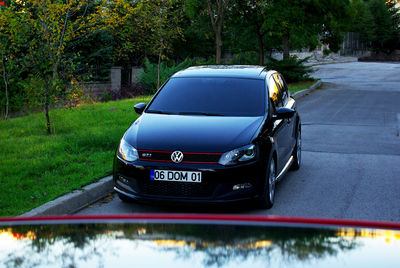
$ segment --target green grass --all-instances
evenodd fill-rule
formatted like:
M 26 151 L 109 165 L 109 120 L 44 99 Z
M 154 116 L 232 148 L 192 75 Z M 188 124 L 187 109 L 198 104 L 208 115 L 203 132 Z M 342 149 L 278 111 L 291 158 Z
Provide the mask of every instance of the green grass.
M 54 110 L 50 113 L 53 135 L 47 137 L 45 129 L 45 118 L 43 113 L 38 113 L 23 117 L 0 122 L 0 216 L 10 216 L 19 215 L 73 190 L 78 189 L 103 177 L 111 174 L 113 157 L 116 148 L 124 132 L 137 117 L 133 109 L 134 104 L 149 100 L 150 96 L 140 98 L 82 106 L 77 108 Z
M 315 82 L 316 84 L 316 80 L 310 80 L 308 81 L 304 81 L 293 83 L 289 83 L 288 85 L 290 93 L 292 93 L 311 87 Z

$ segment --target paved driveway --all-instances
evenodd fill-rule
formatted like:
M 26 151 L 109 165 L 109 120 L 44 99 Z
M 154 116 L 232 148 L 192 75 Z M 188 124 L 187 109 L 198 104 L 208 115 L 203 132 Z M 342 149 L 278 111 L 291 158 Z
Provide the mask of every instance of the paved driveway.
M 391 221 L 400 222 L 400 138 L 398 134 L 400 123 L 400 64 L 376 63 L 354 63 L 325 65 L 316 67 L 314 76 L 323 80 L 324 88 L 298 100 L 303 126 L 303 165 L 299 171 L 289 172 L 278 186 L 275 204 L 271 210 L 253 210 L 248 204 L 237 208 L 218 208 L 164 207 L 141 204 L 124 204 L 117 197 L 98 203 L 80 212 L 80 214 L 104 214 L 148 212 L 179 212 L 234 213 L 337 218 Z

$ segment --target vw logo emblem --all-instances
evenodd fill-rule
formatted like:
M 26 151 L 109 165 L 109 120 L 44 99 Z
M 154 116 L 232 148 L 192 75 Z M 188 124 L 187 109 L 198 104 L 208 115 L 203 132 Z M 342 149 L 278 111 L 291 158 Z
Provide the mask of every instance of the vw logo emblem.
M 171 160 L 175 163 L 180 163 L 183 159 L 184 156 L 182 152 L 180 151 L 174 151 L 171 155 Z

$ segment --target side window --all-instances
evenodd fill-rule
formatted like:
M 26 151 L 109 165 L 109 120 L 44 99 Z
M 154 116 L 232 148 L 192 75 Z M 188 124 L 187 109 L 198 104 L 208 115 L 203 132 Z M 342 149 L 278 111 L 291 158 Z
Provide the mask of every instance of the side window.
M 288 102 L 290 98 L 290 94 L 288 88 L 288 87 L 283 77 L 279 74 L 278 76 L 278 80 L 279 79 L 282 86 L 283 94 L 283 106 L 287 106 L 286 105 Z
M 273 74 L 269 79 L 268 85 L 270 97 L 274 104 L 274 105 L 276 108 L 284 106 L 283 105 L 283 94 L 284 92 L 282 83 L 277 74 Z

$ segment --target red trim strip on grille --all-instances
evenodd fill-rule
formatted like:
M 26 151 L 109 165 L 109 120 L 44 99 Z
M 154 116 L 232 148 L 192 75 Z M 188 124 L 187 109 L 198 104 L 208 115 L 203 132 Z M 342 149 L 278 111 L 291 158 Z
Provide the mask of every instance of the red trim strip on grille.
M 189 161 L 183 161 L 180 163 L 185 163 L 202 164 L 216 164 L 219 162 L 205 162 Z M 174 163 L 170 160 L 161 160 L 145 159 L 141 159 L 139 160 L 146 161 L 163 162 L 170 163 Z
M 221 155 L 224 153 L 206 153 L 190 152 L 183 152 L 183 154 L 191 154 L 208 155 Z M 142 150 L 140 149 L 137 151 L 142 152 L 147 152 L 164 153 L 174 153 L 171 151 L 165 151 L 149 150 Z
M 183 161 L 180 163 L 187 163 L 202 164 L 216 164 L 219 162 L 205 162 L 191 161 Z
M 161 162 L 165 162 L 172 163 L 172 161 L 170 160 L 160 160 L 146 159 L 141 159 L 140 157 L 140 160 L 144 161 L 148 161 Z
M 163 153 L 174 153 L 171 151 L 164 151 L 150 150 L 141 150 L 141 149 L 137 151 L 142 152 L 148 152 Z
M 208 155 L 222 155 L 222 153 L 203 153 L 189 152 L 183 152 L 183 154 L 193 154 Z

